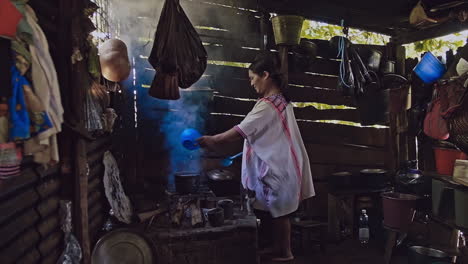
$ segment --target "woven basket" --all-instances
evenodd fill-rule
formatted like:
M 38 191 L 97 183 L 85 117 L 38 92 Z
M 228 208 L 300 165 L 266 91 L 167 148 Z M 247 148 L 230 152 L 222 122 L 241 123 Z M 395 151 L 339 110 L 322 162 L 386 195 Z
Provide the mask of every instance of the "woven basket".
M 450 115 L 450 116 L 446 118 L 448 126 L 450 136 L 449 140 L 453 143 L 464 152 L 468 154 L 468 96 L 466 88 L 464 94 L 461 100 L 460 106 L 455 109 Z

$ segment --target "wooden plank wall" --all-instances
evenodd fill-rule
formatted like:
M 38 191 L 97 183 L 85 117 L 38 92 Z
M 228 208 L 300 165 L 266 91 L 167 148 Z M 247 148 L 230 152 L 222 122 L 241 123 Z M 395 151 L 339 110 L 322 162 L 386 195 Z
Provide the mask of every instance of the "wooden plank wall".
M 103 225 L 107 218 L 110 207 L 104 192 L 103 179 L 104 171 L 103 156 L 105 152 L 111 149 L 111 138 L 108 134 L 93 141 L 89 141 L 86 145 L 87 159 L 89 169 L 88 178 L 88 222 L 91 247 L 93 247 L 99 238 Z
M 353 100 L 342 96 L 336 89 L 339 61 L 334 58 L 336 52 L 330 49 L 328 42 L 323 40 L 315 40 L 318 47 L 318 56 L 305 72 L 290 72 L 289 85 L 292 102 L 311 102 L 332 105 L 345 105 L 348 109 L 334 109 L 320 110 L 312 106 L 294 108 L 296 116 L 310 158 L 313 176 L 318 196 L 312 199 L 311 214 L 325 217 L 327 209 L 327 176 L 334 172 L 346 170 L 355 173 L 364 168 L 385 168 L 393 164 L 393 158 L 389 153 L 390 146 L 387 140 L 390 134 L 389 128 L 360 127 L 333 123 L 332 120 L 359 122 L 359 113 L 353 106 Z M 237 1 L 223 0 L 211 1 L 195 0 L 193 1 L 181 1 L 182 6 L 199 33 L 208 53 L 208 58 L 211 62 L 202 78 L 194 86 L 204 87 L 209 86 L 215 90 L 210 123 L 210 132 L 215 133 L 224 131 L 239 123 L 253 106 L 257 97 L 249 84 L 247 69 L 243 67 L 225 66 L 222 62 L 250 63 L 260 51 L 263 38 L 261 34 L 261 15 L 254 11 L 257 7 L 254 1 Z M 150 50 L 148 48 L 137 63 L 140 67 L 152 69 L 146 60 Z M 273 38 L 271 29 L 265 31 L 269 40 Z M 385 46 L 372 46 L 377 49 L 385 53 Z M 242 149 L 240 145 L 235 150 Z M 213 14 L 208 16 L 199 14 Z M 145 87 L 151 84 L 146 82 Z
M 60 177 L 59 166 L 54 166 L 46 170 L 41 167 L 38 167 L 29 161 L 25 161 L 22 167 L 22 174 L 9 180 L 0 181 L 0 263 L 4 264 L 13 263 L 55 263 L 61 252 L 63 241 L 63 234 L 60 228 L 59 211 L 58 213 L 60 190 L 63 179 Z
M 60 197 L 64 183 L 58 164 L 45 169 L 32 162 L 30 158 L 26 158 L 23 162 L 20 175 L 8 180 L 0 180 L 0 263 L 4 264 L 13 263 L 45 263 L 55 264 L 62 251 L 63 239 L 63 233 L 60 227 L 59 211 L 58 210 Z M 36 13 L 40 25 L 48 38 L 50 50 L 57 50 L 58 31 L 59 7 L 59 1 L 54 0 L 42 1 L 31 0 L 29 3 Z M 59 56 L 57 52 L 51 54 L 54 60 Z

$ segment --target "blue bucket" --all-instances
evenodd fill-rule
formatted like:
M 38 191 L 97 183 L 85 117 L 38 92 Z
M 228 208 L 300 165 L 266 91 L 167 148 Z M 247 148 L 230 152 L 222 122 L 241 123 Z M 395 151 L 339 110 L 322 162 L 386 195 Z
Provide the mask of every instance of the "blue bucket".
M 198 149 L 199 147 L 198 142 L 197 144 L 196 139 L 200 138 L 202 136 L 197 130 L 190 128 L 188 128 L 183 131 L 180 136 L 182 144 L 186 149 L 193 150 Z
M 431 83 L 436 81 L 442 77 L 445 74 L 446 70 L 445 66 L 430 52 L 428 52 L 422 57 L 421 61 L 417 64 L 413 70 L 424 83 Z

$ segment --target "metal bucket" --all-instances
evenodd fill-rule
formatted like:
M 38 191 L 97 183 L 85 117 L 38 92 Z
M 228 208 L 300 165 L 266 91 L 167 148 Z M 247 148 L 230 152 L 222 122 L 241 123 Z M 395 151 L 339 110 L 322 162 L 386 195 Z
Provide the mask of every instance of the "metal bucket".
M 389 227 L 394 229 L 403 230 L 407 230 L 409 226 L 413 219 L 414 211 L 418 197 L 413 195 L 393 192 L 382 193 L 382 197 L 384 220 L 384 224 Z
M 468 228 L 468 212 L 466 209 L 466 207 L 468 203 L 468 192 L 464 190 L 459 189 L 455 189 L 455 223 L 456 225 L 464 228 Z
M 292 15 L 281 15 L 271 18 L 271 19 L 275 41 L 277 45 L 297 45 L 300 43 L 300 39 L 302 27 L 304 21 L 304 17 L 300 16 Z
M 409 248 L 408 259 L 408 263 L 415 264 L 424 264 L 433 263 L 437 261 L 448 261 L 449 257 L 445 252 L 431 248 L 424 247 L 420 246 L 413 246 Z

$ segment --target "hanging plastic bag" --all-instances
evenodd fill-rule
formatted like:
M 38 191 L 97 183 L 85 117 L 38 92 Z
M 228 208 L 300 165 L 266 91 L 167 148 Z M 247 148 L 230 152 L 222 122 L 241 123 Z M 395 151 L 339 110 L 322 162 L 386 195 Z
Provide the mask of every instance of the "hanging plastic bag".
M 207 54 L 198 34 L 180 5 L 178 0 L 166 0 L 162 11 L 155 36 L 154 46 L 149 57 L 149 61 L 156 70 L 156 76 L 149 91 L 150 96 L 162 99 L 180 99 L 178 88 L 188 88 L 194 83 L 199 80 L 206 68 L 207 62 Z

